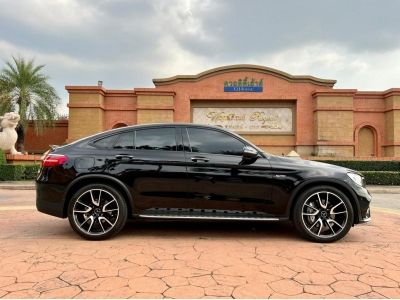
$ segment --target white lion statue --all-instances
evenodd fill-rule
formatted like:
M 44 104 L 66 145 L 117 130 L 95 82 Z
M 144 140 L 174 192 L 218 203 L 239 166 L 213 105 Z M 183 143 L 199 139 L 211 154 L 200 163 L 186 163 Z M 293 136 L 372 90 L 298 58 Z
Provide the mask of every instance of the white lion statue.
M 5 151 L 9 150 L 11 154 L 15 155 L 16 154 L 23 154 L 15 149 L 15 144 L 17 140 L 18 136 L 16 131 L 15 129 L 20 119 L 20 115 L 14 112 L 9 112 L 5 114 L 3 115 L 5 116 L 0 116 L 0 123 L 2 130 L 2 132 L 0 132 L 0 149 L 5 150 Z

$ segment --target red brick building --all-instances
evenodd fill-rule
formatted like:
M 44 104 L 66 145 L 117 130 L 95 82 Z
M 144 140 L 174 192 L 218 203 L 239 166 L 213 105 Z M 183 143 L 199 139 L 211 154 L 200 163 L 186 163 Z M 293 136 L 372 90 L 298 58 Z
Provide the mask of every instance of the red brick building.
M 32 122 L 29 122 L 26 130 L 25 139 L 25 150 L 29 153 L 35 153 L 40 154 L 48 150 L 50 144 L 61 145 L 65 143 L 67 139 L 68 135 L 68 120 L 59 120 L 54 122 L 53 126 L 49 126 L 44 128 L 43 132 L 37 133 Z
M 295 150 L 302 156 L 349 157 L 400 157 L 400 89 L 395 88 L 384 91 L 359 91 L 355 89 L 338 89 L 332 88 L 337 81 L 307 76 L 291 75 L 281 71 L 266 67 L 253 65 L 232 65 L 209 70 L 196 75 L 178 75 L 173 77 L 153 80 L 155 88 L 136 88 L 129 90 L 110 90 L 100 86 L 65 86 L 69 93 L 69 117 L 68 142 L 90 134 L 126 125 L 160 122 L 192 122 L 219 125 L 237 132 L 257 145 L 272 153 L 280 154 Z

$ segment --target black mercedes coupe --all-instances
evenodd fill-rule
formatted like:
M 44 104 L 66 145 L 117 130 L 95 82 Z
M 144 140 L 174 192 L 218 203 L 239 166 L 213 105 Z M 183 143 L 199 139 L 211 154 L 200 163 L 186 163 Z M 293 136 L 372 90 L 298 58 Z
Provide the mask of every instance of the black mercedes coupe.
M 364 178 L 356 171 L 323 163 L 276 156 L 266 153 L 238 135 L 218 127 L 193 124 L 148 124 L 114 129 L 91 136 L 60 147 L 55 147 L 46 154 L 36 180 L 37 195 L 36 204 L 40 212 L 63 218 L 67 217 L 73 229 L 84 238 L 92 240 L 106 239 L 118 233 L 124 226 L 128 218 L 187 219 L 200 219 L 249 221 L 274 221 L 291 220 L 299 233 L 306 238 L 318 242 L 330 242 L 338 240 L 345 236 L 353 225 L 369 221 L 371 196 L 365 187 Z

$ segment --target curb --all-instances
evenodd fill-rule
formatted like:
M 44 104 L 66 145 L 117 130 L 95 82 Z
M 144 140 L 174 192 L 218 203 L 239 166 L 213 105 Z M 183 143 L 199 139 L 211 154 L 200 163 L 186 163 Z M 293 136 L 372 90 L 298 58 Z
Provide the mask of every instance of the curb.
M 0 182 L 0 190 L 34 190 L 36 189 L 34 181 L 2 181 L 4 182 Z
M 400 194 L 400 186 L 368 186 L 367 188 L 368 190 L 371 194 Z
M 0 185 L 0 190 L 34 190 L 36 189 L 34 185 Z

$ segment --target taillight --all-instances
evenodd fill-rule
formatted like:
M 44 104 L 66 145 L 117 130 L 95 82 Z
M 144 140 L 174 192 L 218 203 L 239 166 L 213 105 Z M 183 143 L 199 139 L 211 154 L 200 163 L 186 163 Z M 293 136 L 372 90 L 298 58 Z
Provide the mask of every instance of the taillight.
M 68 157 L 66 155 L 54 154 L 49 154 L 43 159 L 42 163 L 42 167 L 51 167 L 61 165 L 68 161 Z

